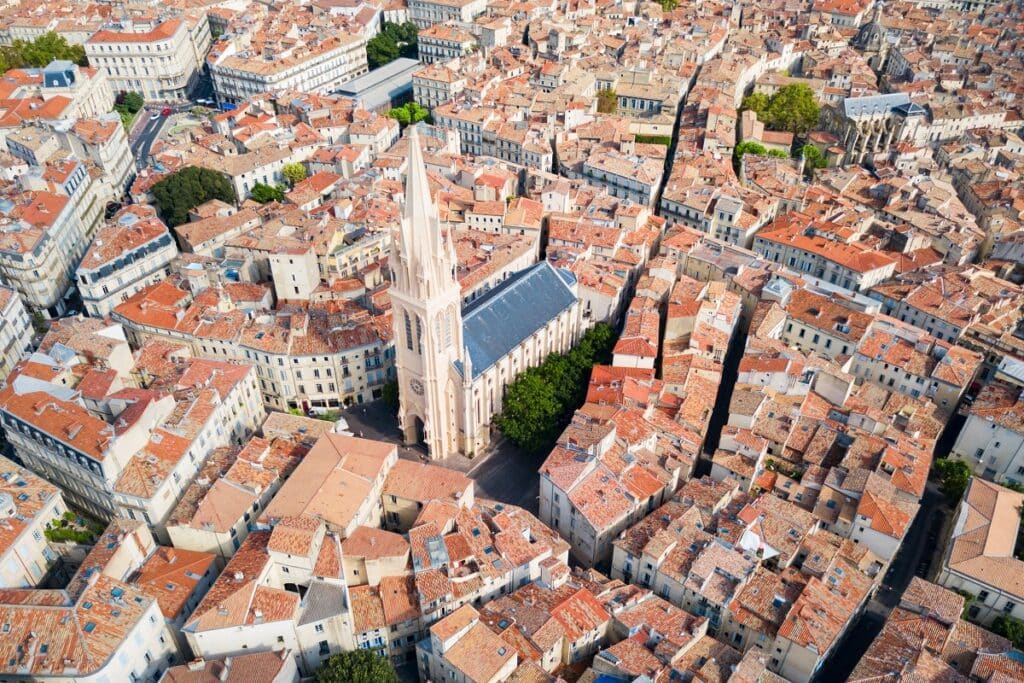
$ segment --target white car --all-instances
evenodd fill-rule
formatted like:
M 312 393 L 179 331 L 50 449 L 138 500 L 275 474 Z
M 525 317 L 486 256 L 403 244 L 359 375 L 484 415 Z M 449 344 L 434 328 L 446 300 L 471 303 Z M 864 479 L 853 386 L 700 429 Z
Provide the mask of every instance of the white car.
M 150 116 L 150 120 L 156 120 L 160 118 L 161 118 L 161 114 L 158 110 Z

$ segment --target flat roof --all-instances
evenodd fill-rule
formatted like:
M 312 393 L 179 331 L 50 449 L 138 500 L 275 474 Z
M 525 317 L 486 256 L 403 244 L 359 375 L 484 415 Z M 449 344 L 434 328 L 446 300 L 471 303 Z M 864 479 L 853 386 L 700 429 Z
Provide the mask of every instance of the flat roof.
M 393 79 L 408 80 L 411 84 L 411 74 L 423 66 L 419 60 L 408 58 L 399 58 L 387 64 L 346 82 L 339 86 L 335 91 L 347 96 L 356 97 L 368 90 L 385 85 L 389 81 Z M 395 83 L 391 85 L 398 85 L 401 83 Z

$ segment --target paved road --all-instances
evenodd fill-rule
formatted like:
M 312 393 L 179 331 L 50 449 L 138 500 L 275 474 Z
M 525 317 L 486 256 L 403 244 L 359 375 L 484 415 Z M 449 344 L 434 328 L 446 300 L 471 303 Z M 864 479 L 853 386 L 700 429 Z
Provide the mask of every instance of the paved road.
M 141 129 L 136 131 L 134 139 L 130 143 L 131 150 L 139 167 L 144 166 L 153 143 L 158 139 L 169 117 L 161 116 L 155 119 L 151 118 L 152 114 L 160 110 L 147 110 L 140 113 L 139 117 L 145 117 L 145 122 Z
M 520 506 L 536 515 L 538 508 L 539 478 L 537 472 L 547 453 L 524 454 L 505 439 L 498 433 L 496 442 L 485 452 L 472 459 L 456 456 L 433 463 L 466 473 L 475 483 L 477 496 Z M 350 431 L 356 435 L 399 444 L 399 457 L 412 460 L 426 461 L 426 450 L 420 446 L 407 447 L 402 444 L 396 418 L 389 411 L 381 400 L 346 409 L 341 414 L 348 422 Z

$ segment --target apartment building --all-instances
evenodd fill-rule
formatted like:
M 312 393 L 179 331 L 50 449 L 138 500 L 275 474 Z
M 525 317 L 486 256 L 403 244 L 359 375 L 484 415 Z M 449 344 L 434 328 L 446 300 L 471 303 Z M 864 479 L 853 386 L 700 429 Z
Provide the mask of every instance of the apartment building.
M 654 157 L 646 157 L 630 156 L 615 152 L 595 153 L 587 158 L 583 165 L 583 175 L 586 180 L 599 187 L 603 187 L 612 196 L 630 200 L 649 208 L 654 207 L 664 170 L 664 160 Z
M 0 457 L 0 549 L 0 588 L 24 588 L 36 586 L 45 579 L 57 556 L 49 547 L 46 532 L 53 523 L 61 519 L 66 509 L 60 490 L 48 482 L 4 457 Z
M 90 64 L 104 71 L 114 91 L 137 92 L 148 101 L 184 100 L 197 79 L 211 42 L 208 23 L 204 14 L 197 17 L 186 17 L 167 19 L 155 24 L 138 24 L 99 30 L 84 43 L 85 52 Z
M 456 71 L 442 64 L 430 64 L 413 73 L 412 78 L 414 100 L 422 106 L 433 111 L 437 107 L 454 99 L 463 92 L 467 84 L 467 78 Z
M 60 486 L 68 501 L 102 520 L 117 515 L 143 520 L 160 536 L 163 521 L 211 449 L 232 442 L 239 443 L 261 422 L 264 412 L 255 383 L 255 372 L 248 366 L 205 360 L 174 364 L 160 353 L 143 353 L 140 357 L 143 369 L 151 362 L 160 363 L 159 379 L 139 389 L 133 373 L 139 369 L 121 327 L 93 319 L 68 319 L 51 327 L 38 352 L 17 367 L 0 394 L 0 411 L 9 441 L 26 466 Z
M 217 574 L 217 564 L 212 554 L 158 545 L 144 522 L 118 518 L 109 524 L 83 559 L 77 571 L 68 584 L 67 590 L 72 593 L 79 592 L 100 576 L 129 586 L 156 600 L 168 633 L 173 636 L 175 653 L 188 653 L 188 646 L 181 634 L 181 628 L 210 588 Z M 169 665 L 181 660 L 176 656 L 161 663 Z
M 1004 382 L 994 382 L 984 386 L 970 406 L 966 410 L 966 420 L 952 449 L 952 454 L 966 461 L 977 476 L 994 481 L 1015 484 L 1024 483 L 1024 388 Z
M 330 655 L 354 649 L 352 604 L 342 578 L 339 538 L 326 531 L 324 522 L 311 517 L 281 519 L 272 530 L 256 530 L 249 534 L 184 625 L 183 631 L 193 655 L 207 659 L 247 655 L 254 651 L 290 650 L 300 673 L 309 677 Z
M 196 658 L 187 663 L 168 668 L 160 683 L 195 683 L 196 679 L 218 681 L 225 683 L 247 683 L 252 680 L 252 671 L 259 671 L 265 678 L 259 679 L 267 683 L 299 683 L 300 677 L 295 660 L 290 650 L 278 649 L 273 651 L 257 652 L 216 659 Z
M 445 24 L 436 24 L 421 30 L 417 38 L 417 48 L 420 61 L 427 65 L 447 62 L 453 59 L 460 58 L 470 53 L 477 41 L 476 37 L 467 31 L 455 25 Z
M 540 469 L 540 519 L 569 542 L 575 559 L 589 566 L 606 563 L 612 559 L 612 543 L 621 531 L 634 524 L 672 495 L 682 477 L 688 476 L 688 468 L 670 454 L 658 456 L 648 449 L 658 443 L 658 432 L 653 426 L 642 429 L 639 440 L 633 440 L 624 448 L 617 440 L 618 431 L 641 425 L 642 411 L 621 410 L 609 420 L 595 420 L 579 412 Z
M 157 680 L 168 666 L 176 662 L 180 656 L 174 638 L 166 624 L 158 600 L 139 588 L 102 575 L 77 590 L 43 590 L 0 594 L 0 605 L 7 630 L 0 644 L 0 675 L 9 680 L 29 678 L 51 678 L 57 680 Z
M 878 385 L 910 396 L 931 399 L 945 414 L 952 414 L 979 372 L 983 359 L 982 354 L 936 339 L 919 329 L 889 318 L 878 318 L 871 324 L 852 357 L 846 364 L 846 370 L 857 377 Z
M 279 42 L 276 36 L 261 35 L 262 28 L 253 35 L 219 43 L 211 56 L 210 71 L 218 100 L 222 102 L 239 103 L 259 94 L 281 92 L 289 90 L 325 93 L 354 78 L 368 72 L 366 53 L 366 35 L 339 25 L 333 34 L 310 32 L 297 41 Z
M 409 4 L 409 18 L 422 30 L 437 24 L 452 22 L 467 24 L 471 22 L 486 11 L 487 3 L 483 0 L 412 0 Z
M 76 198 L 89 195 L 87 211 L 102 210 L 102 203 L 97 201 L 91 189 L 93 182 L 84 163 L 71 160 L 59 166 L 47 170 L 63 182 L 57 187 L 67 191 L 31 190 L 9 194 L 0 200 L 0 279 L 15 289 L 27 307 L 48 317 L 57 317 L 68 311 L 65 296 L 73 285 L 74 269 L 87 247 L 91 232 L 91 224 L 77 204 Z
M 92 67 L 83 67 L 66 60 L 55 60 L 44 67 L 13 69 L 3 75 L 4 82 L 10 90 L 5 97 L 15 105 L 17 100 L 37 101 L 50 107 L 63 105 L 62 111 L 45 111 L 47 107 L 37 107 L 49 115 L 56 114 L 67 119 L 98 117 L 109 113 L 115 101 L 115 95 L 103 71 Z
M 839 298 L 801 288 L 793 290 L 784 301 L 786 319 L 778 337 L 791 347 L 804 352 L 812 352 L 831 360 L 844 359 L 852 355 L 874 319 L 872 315 L 861 311 Z
M 193 298 L 180 280 L 171 279 L 146 288 L 113 310 L 112 318 L 124 325 L 130 337 L 138 342 L 147 336 L 189 345 L 194 356 L 238 361 L 255 366 L 264 403 L 281 410 L 296 409 L 324 411 L 380 398 L 384 382 L 393 375 L 394 354 L 388 334 L 373 319 L 334 327 L 326 310 L 311 307 L 307 310 L 268 314 L 255 319 L 233 303 L 221 289 L 206 289 Z
M 998 616 L 1005 616 L 1020 620 L 1024 618 L 1024 591 L 1020 587 L 1018 578 L 1024 568 L 1024 561 L 1018 560 L 1014 553 L 1020 522 L 1019 510 L 1024 503 L 1024 495 L 973 476 L 953 517 L 955 522 L 947 542 L 936 582 L 952 590 L 967 592 L 975 597 L 968 614 L 972 619 L 989 627 Z
M 178 254 L 177 247 L 167 227 L 158 217 L 155 209 L 147 205 L 130 205 L 120 210 L 96 232 L 76 271 L 76 280 L 86 312 L 92 317 L 106 317 L 115 307 L 146 287 L 161 281 L 170 275 L 170 263 Z
M 795 602 L 777 634 L 772 648 L 768 653 L 771 669 L 786 679 L 798 683 L 806 683 L 813 680 L 820 668 L 833 653 L 871 596 L 873 589 L 872 581 L 853 567 L 836 563 L 822 577 L 812 576 Z
M 31 346 L 32 339 L 34 332 L 28 312 L 22 303 L 19 294 L 13 289 L 0 285 L 0 319 L 2 323 L 0 327 L 0 376 L 6 378 L 16 364 Z
M 917 670 L 926 667 L 940 677 L 962 676 L 964 672 L 1002 671 L 1011 676 L 1024 675 L 1024 667 L 1015 654 L 1009 641 L 962 618 L 966 607 L 969 615 L 975 609 L 964 596 L 913 576 L 898 605 L 891 612 L 881 630 L 849 676 L 850 683 L 865 683 L 899 675 L 910 665 Z
M 213 553 L 225 561 L 239 548 L 255 521 L 319 437 L 331 430 L 333 426 L 330 422 L 280 413 L 272 413 L 263 425 L 264 437 L 252 437 L 239 452 L 236 448 L 220 448 L 211 454 L 168 518 L 167 531 L 173 545 L 177 548 Z
M 102 182 L 108 189 L 109 196 L 114 199 L 121 199 L 135 175 L 134 163 L 135 159 L 130 148 L 126 132 L 118 114 L 108 113 L 92 118 L 79 118 L 67 132 L 62 134 L 63 145 L 80 158 L 90 160 L 103 171 Z
M 755 235 L 752 249 L 767 259 L 852 291 L 865 291 L 894 275 L 896 266 L 896 258 L 889 254 L 855 241 L 848 229 L 795 212 L 789 212 L 780 216 Z

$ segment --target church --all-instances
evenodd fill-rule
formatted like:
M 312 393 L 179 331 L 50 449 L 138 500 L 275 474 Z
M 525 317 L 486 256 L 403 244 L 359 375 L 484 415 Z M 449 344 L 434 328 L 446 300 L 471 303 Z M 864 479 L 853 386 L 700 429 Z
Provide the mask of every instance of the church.
M 471 303 L 463 306 L 457 275 L 458 264 L 450 230 L 443 232 L 431 191 L 415 124 L 409 128 L 409 151 L 402 222 L 392 236 L 390 264 L 393 275 L 390 293 L 392 308 L 396 366 L 400 391 L 399 421 L 406 444 L 425 443 L 433 460 L 459 453 L 472 457 L 490 443 L 492 416 L 500 412 L 505 388 L 522 372 L 541 363 L 551 352 L 566 352 L 580 338 L 581 312 L 575 276 L 543 261 L 513 275 Z

